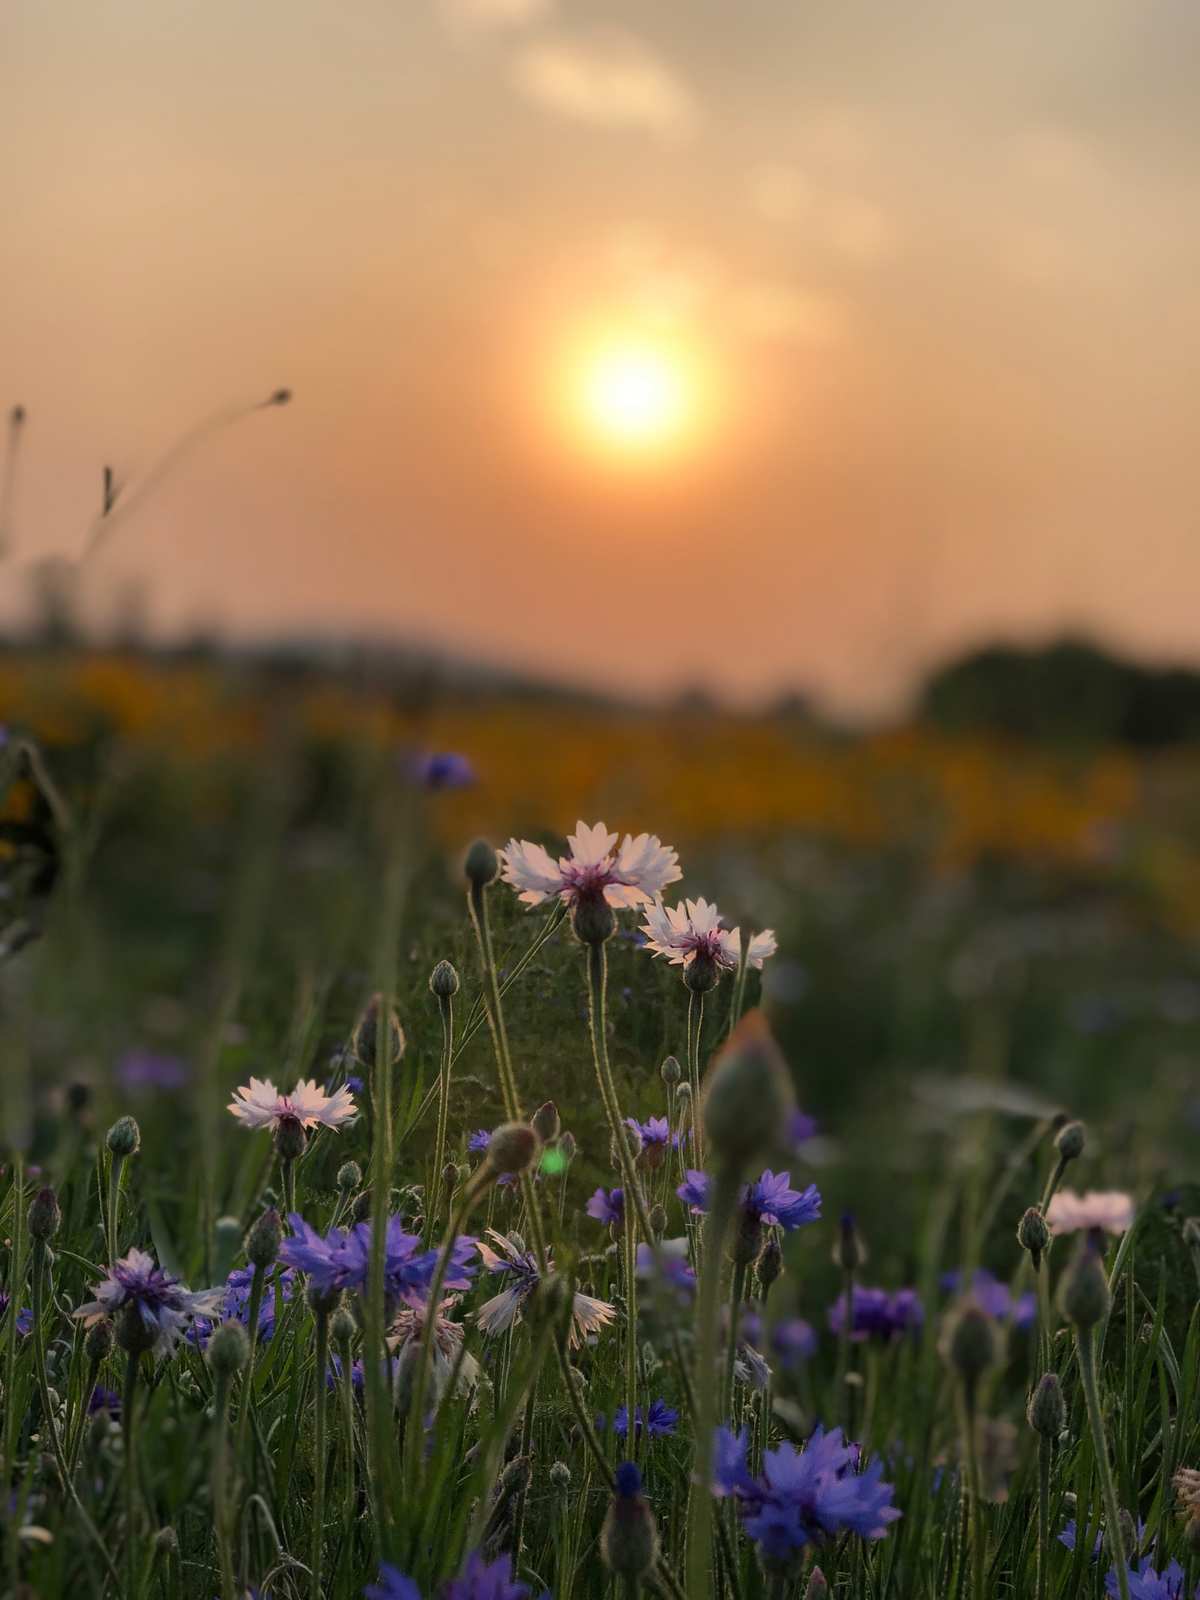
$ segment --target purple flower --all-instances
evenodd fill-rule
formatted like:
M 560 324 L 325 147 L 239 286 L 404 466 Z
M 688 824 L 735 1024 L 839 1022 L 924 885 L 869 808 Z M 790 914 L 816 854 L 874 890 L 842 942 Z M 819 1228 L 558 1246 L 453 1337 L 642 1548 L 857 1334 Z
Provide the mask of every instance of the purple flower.
M 16 1322 L 16 1329 L 18 1334 L 23 1337 L 27 1336 L 32 1331 L 33 1325 L 32 1312 L 27 1308 L 22 1308 L 17 1311 Z M 0 1290 L 0 1320 L 1 1322 L 11 1303 L 9 1294 L 5 1291 Z
M 818 1125 L 815 1119 L 797 1108 L 790 1115 L 788 1125 L 788 1141 L 796 1151 L 815 1136 L 818 1130 Z
M 1128 1567 L 1128 1583 L 1130 1600 L 1184 1600 L 1185 1574 L 1179 1563 L 1173 1560 L 1160 1572 L 1152 1567 L 1150 1558 L 1146 1557 Z M 1118 1576 L 1115 1567 L 1107 1574 L 1105 1581 L 1105 1594 L 1115 1599 L 1119 1594 Z M 1200 1585 L 1195 1593 L 1200 1596 Z
M 638 1279 L 644 1281 L 654 1290 L 669 1289 L 675 1299 L 684 1304 L 689 1303 L 694 1294 L 696 1281 L 695 1273 L 688 1261 L 689 1242 L 686 1238 L 660 1240 L 656 1249 L 644 1243 L 638 1245 L 635 1260 L 635 1269 Z
M 363 1592 L 364 1600 L 423 1600 L 420 1591 L 414 1581 L 402 1573 L 394 1566 L 384 1562 L 380 1567 L 377 1582 L 366 1587 Z
M 474 766 L 466 756 L 456 752 L 425 752 L 411 758 L 408 769 L 410 774 L 417 783 L 429 790 L 459 789 L 473 786 L 478 779 Z
M 816 1354 L 818 1344 L 817 1335 L 809 1323 L 798 1317 L 788 1319 L 778 1324 L 772 1334 L 771 1347 L 784 1371 L 793 1371 Z
M 709 1190 L 709 1180 L 706 1172 L 688 1169 L 686 1181 L 676 1188 L 676 1194 L 694 1214 L 703 1214 L 707 1207 Z
M 872 1337 L 885 1341 L 905 1332 L 914 1332 L 923 1325 L 924 1315 L 920 1300 L 914 1289 L 902 1289 L 890 1294 L 883 1289 L 854 1285 L 851 1305 L 850 1338 L 857 1343 Z M 828 1310 L 828 1323 L 832 1332 L 839 1335 L 845 1323 L 846 1300 L 844 1292 Z
M 231 1270 L 226 1282 L 225 1295 L 217 1319 L 197 1318 L 188 1334 L 188 1339 L 204 1350 L 216 1322 L 235 1320 L 248 1330 L 253 1269 L 247 1267 Z M 258 1341 L 265 1344 L 270 1341 L 275 1331 L 276 1307 L 276 1286 L 269 1283 L 265 1289 L 259 1309 L 258 1322 Z M 293 1269 L 286 1268 L 278 1276 L 278 1290 L 284 1302 L 291 1299 L 296 1289 L 296 1275 Z
M 1068 1550 L 1074 1551 L 1077 1543 L 1077 1524 L 1075 1519 L 1071 1519 L 1064 1526 L 1058 1537 L 1058 1541 Z M 1095 1532 L 1092 1554 L 1092 1560 L 1098 1559 L 1102 1549 L 1103 1537 L 1102 1531 L 1098 1527 Z
M 1032 1291 L 1015 1298 L 1007 1286 L 986 1269 L 980 1268 L 972 1276 L 969 1293 L 972 1299 L 990 1316 L 1000 1322 L 1010 1321 L 1014 1327 L 1025 1331 L 1035 1323 L 1037 1314 L 1036 1296 Z M 950 1292 L 958 1292 L 962 1286 L 962 1274 L 956 1270 L 942 1275 L 941 1287 Z
M 743 1216 L 752 1228 L 755 1224 L 778 1225 L 788 1232 L 819 1219 L 821 1215 L 821 1195 L 814 1184 L 801 1191 L 791 1189 L 789 1172 L 777 1174 L 767 1168 L 755 1183 L 742 1186 L 740 1201 Z M 703 1213 L 708 1207 L 709 1181 L 706 1173 L 689 1169 L 686 1182 L 676 1189 L 677 1196 L 695 1213 Z
M 306 1274 L 320 1291 L 365 1290 L 370 1268 L 371 1224 L 363 1221 L 348 1231 L 333 1229 L 324 1238 L 297 1214 L 287 1217 L 293 1235 L 284 1239 L 280 1249 L 281 1262 Z M 438 1260 L 438 1250 L 422 1251 L 420 1238 L 405 1231 L 402 1217 L 392 1215 L 387 1224 L 385 1246 L 385 1290 L 389 1301 L 418 1305 L 429 1291 Z M 464 1235 L 454 1240 L 444 1285 L 447 1290 L 464 1290 L 470 1287 L 476 1241 Z
M 542 1276 L 537 1260 L 517 1235 L 506 1235 L 489 1228 L 488 1236 L 498 1248 L 494 1249 L 480 1240 L 477 1247 L 487 1270 L 506 1279 L 506 1287 L 476 1311 L 476 1325 L 489 1338 L 506 1330 L 516 1321 L 528 1299 L 540 1285 Z M 576 1291 L 574 1295 L 569 1344 L 574 1348 L 614 1320 L 616 1313 L 614 1305 Z M 553 1272 L 553 1259 L 547 1251 L 546 1265 L 548 1274 Z
M 626 1117 L 626 1125 L 640 1136 L 641 1144 L 640 1158 L 647 1167 L 655 1169 L 661 1165 L 670 1149 L 679 1147 L 686 1134 L 672 1134 L 668 1118 L 651 1116 L 645 1123 L 633 1117 Z
M 217 1314 L 225 1294 L 225 1286 L 192 1293 L 174 1276 L 163 1271 L 147 1253 L 134 1248 L 125 1257 L 113 1264 L 95 1288 L 95 1300 L 79 1305 L 74 1314 L 88 1326 L 122 1315 L 134 1315 L 140 1320 L 150 1346 L 161 1356 L 170 1354 L 190 1322 L 197 1316 L 210 1317 Z
M 598 1187 L 587 1203 L 586 1212 L 591 1217 L 614 1228 L 620 1226 L 624 1219 L 624 1196 L 622 1187 L 615 1187 L 610 1192 Z
M 679 1412 L 668 1405 L 663 1398 L 653 1400 L 646 1411 L 640 1405 L 635 1408 L 635 1434 L 640 1437 L 645 1433 L 649 1438 L 669 1437 L 675 1433 L 679 1418 Z M 622 1406 L 615 1412 L 611 1429 L 616 1436 L 623 1438 L 628 1435 L 628 1407 Z M 601 1416 L 596 1419 L 597 1428 L 603 1431 L 606 1420 Z
M 734 1435 L 727 1427 L 716 1430 L 713 1493 L 736 1499 L 747 1534 L 754 1540 L 768 1569 L 789 1569 L 798 1553 L 811 1544 L 820 1544 L 846 1531 L 871 1540 L 882 1538 L 901 1512 L 892 1505 L 893 1486 L 882 1481 L 883 1461 L 872 1457 L 862 1470 L 859 1447 L 844 1441 L 840 1428 L 827 1433 L 818 1426 L 801 1452 L 788 1442 L 764 1454 L 762 1476 L 754 1478 L 747 1467 L 747 1432 Z
M 491 1131 L 481 1128 L 472 1133 L 469 1137 L 467 1143 L 467 1149 L 469 1153 L 481 1153 L 486 1152 L 490 1145 L 491 1139 Z
M 177 1057 L 143 1050 L 133 1050 L 126 1053 L 118 1062 L 115 1075 L 120 1086 L 126 1091 L 135 1093 L 147 1089 L 178 1090 L 187 1084 L 190 1074 L 186 1063 Z
M 112 1418 L 119 1418 L 122 1404 L 120 1395 L 114 1391 L 98 1385 L 93 1388 L 88 1404 L 88 1412 L 90 1416 L 102 1411 L 107 1413 Z
M 505 1554 L 489 1564 L 479 1552 L 473 1552 L 467 1559 L 461 1576 L 446 1583 L 442 1592 L 443 1600 L 526 1600 L 531 1591 L 527 1585 L 514 1579 L 511 1555 Z M 410 1600 L 402 1592 L 397 1600 Z M 391 1596 L 385 1596 L 383 1600 L 391 1600 Z

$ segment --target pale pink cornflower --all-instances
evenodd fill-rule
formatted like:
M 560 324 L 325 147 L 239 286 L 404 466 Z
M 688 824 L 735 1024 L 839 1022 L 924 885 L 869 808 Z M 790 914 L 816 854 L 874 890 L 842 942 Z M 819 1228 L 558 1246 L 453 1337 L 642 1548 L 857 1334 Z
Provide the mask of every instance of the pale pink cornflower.
M 429 1373 L 433 1397 L 442 1398 L 457 1367 L 457 1392 L 464 1393 L 474 1388 L 479 1377 L 479 1362 L 470 1354 L 462 1354 L 464 1330 L 461 1324 L 452 1320 L 448 1314 L 458 1303 L 458 1296 L 451 1296 L 441 1301 L 434 1316 L 430 1341 L 431 1364 Z M 429 1305 L 426 1301 L 416 1305 L 403 1305 L 393 1320 L 389 1333 L 388 1346 L 394 1357 L 394 1385 L 398 1398 L 407 1397 L 411 1387 L 414 1370 L 420 1356 L 426 1321 L 429 1315 Z
M 1132 1197 L 1120 1191 L 1089 1191 L 1081 1195 L 1070 1189 L 1063 1189 L 1053 1196 L 1046 1211 L 1045 1220 L 1052 1235 L 1059 1236 L 1079 1231 L 1100 1230 L 1117 1235 L 1125 1233 L 1132 1225 L 1134 1210 Z
M 259 1080 L 251 1076 L 248 1086 L 239 1087 L 227 1108 L 246 1128 L 277 1128 L 281 1122 L 288 1121 L 307 1130 L 319 1125 L 335 1129 L 355 1114 L 356 1108 L 350 1089 L 344 1084 L 328 1095 L 313 1081 L 300 1080 L 290 1094 L 281 1094 L 270 1080 Z
M 703 899 L 685 900 L 674 908 L 666 906 L 660 897 L 646 909 L 646 920 L 640 930 L 646 937 L 648 949 L 655 955 L 665 956 L 671 964 L 689 967 L 698 957 L 712 963 L 718 970 L 733 971 L 740 965 L 742 948 L 740 928 L 723 929 L 717 905 Z M 774 931 L 767 929 L 750 937 L 746 955 L 747 965 L 761 970 L 766 959 L 775 954 L 777 943 Z
M 497 1248 L 493 1249 L 481 1240 L 475 1241 L 487 1271 L 505 1279 L 506 1288 L 479 1307 L 476 1313 L 476 1325 L 487 1338 L 508 1330 L 521 1314 L 526 1304 L 542 1283 L 542 1273 L 532 1252 L 528 1251 L 519 1237 L 488 1229 L 488 1236 Z M 580 1292 L 574 1292 L 568 1343 L 572 1349 L 615 1319 L 616 1308 L 611 1304 Z M 553 1259 L 548 1251 L 546 1261 L 547 1272 L 553 1275 Z
M 573 910 L 581 901 L 604 901 L 613 908 L 624 908 L 648 904 L 661 894 L 664 887 L 682 877 L 676 850 L 663 845 L 658 837 L 644 833 L 634 837 L 627 834 L 617 849 L 618 833 L 608 831 L 602 822 L 590 827 L 580 821 L 568 839 L 569 853 L 554 860 L 544 847 L 526 840 L 511 839 L 499 854 L 502 865 L 501 877 L 517 891 L 521 901 L 532 908 L 556 897 Z

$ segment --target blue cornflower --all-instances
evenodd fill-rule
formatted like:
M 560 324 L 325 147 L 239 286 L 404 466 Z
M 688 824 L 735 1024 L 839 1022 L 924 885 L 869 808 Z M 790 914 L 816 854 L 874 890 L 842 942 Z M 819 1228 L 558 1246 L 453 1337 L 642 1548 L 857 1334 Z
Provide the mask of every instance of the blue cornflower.
M 287 1219 L 293 1233 L 280 1246 L 280 1261 L 308 1275 L 311 1283 L 321 1292 L 365 1291 L 370 1267 L 371 1224 L 363 1221 L 347 1232 L 336 1228 L 323 1237 L 295 1213 Z M 385 1246 L 385 1291 L 389 1301 L 418 1305 L 429 1291 L 438 1260 L 438 1250 L 422 1251 L 420 1237 L 407 1233 L 401 1216 L 392 1216 L 387 1223 Z M 476 1242 L 466 1235 L 454 1240 L 444 1283 L 446 1290 L 464 1290 L 470 1287 Z
M 467 1149 L 469 1153 L 481 1153 L 486 1152 L 490 1145 L 491 1139 L 491 1131 L 481 1128 L 472 1133 L 469 1137 L 467 1143 Z
M 624 1219 L 624 1193 L 620 1186 L 608 1191 L 599 1186 L 588 1201 L 586 1207 L 587 1215 L 612 1227 L 620 1226 Z
M 1185 1574 L 1179 1563 L 1173 1560 L 1160 1572 L 1152 1567 L 1150 1557 L 1138 1561 L 1127 1568 L 1130 1600 L 1184 1600 Z M 1107 1575 L 1105 1581 L 1105 1594 L 1115 1599 L 1120 1593 L 1117 1572 L 1114 1566 Z M 1194 1594 L 1200 1597 L 1200 1585 Z
M 668 1240 L 660 1240 L 655 1248 L 643 1243 L 638 1245 L 635 1260 L 636 1276 L 652 1285 L 670 1287 L 682 1298 L 690 1299 L 695 1291 L 696 1275 L 688 1261 L 689 1243 L 686 1237 Z
M 88 1401 L 88 1412 L 90 1416 L 102 1411 L 107 1413 L 112 1418 L 119 1418 L 122 1406 L 121 1396 L 115 1391 L 97 1385 L 93 1389 Z
M 845 1441 L 839 1428 L 828 1433 L 818 1426 L 801 1452 L 788 1442 L 764 1454 L 762 1476 L 752 1477 L 747 1464 L 748 1437 L 745 1430 L 735 1436 L 727 1427 L 716 1430 L 713 1491 L 720 1496 L 731 1496 L 737 1501 L 746 1533 L 758 1544 L 763 1563 L 770 1569 L 788 1569 L 805 1548 L 847 1532 L 872 1540 L 882 1538 L 901 1512 L 891 1504 L 894 1486 L 882 1481 L 883 1462 L 871 1457 L 862 1470 L 860 1448 Z
M 815 1355 L 818 1345 L 817 1335 L 809 1323 L 801 1317 L 788 1319 L 778 1324 L 772 1332 L 771 1346 L 783 1370 L 794 1370 Z
M 1070 1519 L 1065 1525 L 1058 1536 L 1058 1540 L 1068 1551 L 1074 1551 L 1077 1543 L 1077 1524 L 1075 1519 Z M 1102 1550 L 1103 1538 L 1102 1531 L 1097 1527 L 1095 1534 L 1092 1553 L 1093 1560 L 1098 1558 Z
M 466 756 L 455 752 L 424 752 L 410 758 L 408 769 L 410 774 L 421 786 L 433 791 L 471 787 L 477 782 L 477 776 L 474 766 Z
M 79 1305 L 74 1314 L 87 1326 L 118 1317 L 131 1318 L 142 1327 L 148 1345 L 160 1355 L 170 1354 L 190 1322 L 197 1316 L 217 1315 L 225 1293 L 224 1285 L 198 1292 L 189 1291 L 177 1277 L 163 1271 L 149 1254 L 135 1248 L 111 1266 L 95 1288 L 95 1300 Z
M 969 1293 L 982 1310 L 997 1321 L 1009 1322 L 1018 1329 L 1025 1330 L 1035 1324 L 1037 1313 L 1036 1295 L 1031 1291 L 1014 1298 L 1008 1287 L 987 1269 L 981 1268 L 976 1270 L 971 1279 Z M 950 1292 L 959 1292 L 964 1279 L 960 1271 L 944 1273 L 941 1279 L 941 1287 Z
M 815 1136 L 818 1130 L 818 1124 L 814 1118 L 797 1108 L 791 1114 L 788 1121 L 788 1140 L 794 1151 L 798 1152 L 801 1147 Z
M 790 1172 L 776 1174 L 767 1168 L 755 1183 L 744 1185 L 739 1196 L 744 1221 L 752 1226 L 757 1224 L 778 1225 L 788 1232 L 821 1218 L 821 1196 L 815 1185 L 810 1184 L 802 1192 L 790 1188 Z M 676 1189 L 677 1196 L 696 1213 L 703 1213 L 707 1208 L 709 1194 L 709 1179 L 706 1173 L 690 1169 L 687 1174 L 687 1181 Z
M 885 1341 L 905 1332 L 915 1332 L 923 1325 L 924 1313 L 921 1301 L 915 1290 L 908 1288 L 889 1293 L 883 1289 L 854 1285 L 851 1303 L 850 1338 L 857 1343 L 875 1337 Z M 846 1299 L 844 1292 L 829 1309 L 828 1321 L 831 1332 L 840 1333 L 845 1323 Z
M 423 1600 L 415 1582 L 389 1563 L 384 1563 L 380 1566 L 377 1583 L 366 1586 L 363 1592 L 364 1600 Z
M 531 1591 L 527 1585 L 514 1579 L 511 1556 L 506 1554 L 488 1563 L 479 1552 L 473 1552 L 467 1559 L 461 1576 L 446 1583 L 442 1592 L 443 1600 L 526 1600 Z M 397 1600 L 409 1600 L 402 1592 Z
M 638 1405 L 635 1410 L 635 1433 L 638 1438 L 644 1433 L 651 1438 L 669 1437 L 675 1433 L 679 1418 L 679 1412 L 668 1405 L 664 1399 L 658 1398 L 651 1402 L 647 1410 Z M 628 1407 L 619 1407 L 613 1417 L 612 1430 L 616 1436 L 623 1438 L 628 1435 Z M 602 1417 L 597 1417 L 597 1425 L 602 1431 L 606 1420 Z
M 632 1117 L 626 1117 L 626 1125 L 640 1136 L 641 1143 L 640 1158 L 644 1165 L 652 1169 L 660 1167 L 670 1149 L 679 1147 L 684 1134 L 672 1134 L 668 1118 L 653 1116 L 644 1122 Z
M 190 1074 L 187 1064 L 178 1057 L 144 1050 L 133 1050 L 126 1053 L 117 1063 L 115 1075 L 121 1087 L 131 1093 L 149 1089 L 178 1090 L 187 1084 Z
M 25 1338 L 33 1329 L 33 1319 L 31 1310 L 27 1308 L 21 1308 L 17 1310 L 16 1321 L 16 1328 L 19 1335 Z M 10 1296 L 7 1291 L 0 1290 L 0 1320 L 1 1322 L 11 1303 Z
M 216 1322 L 235 1320 L 248 1329 L 253 1268 L 235 1268 L 227 1278 L 224 1298 L 218 1319 L 197 1318 L 188 1334 L 190 1340 L 204 1350 Z M 274 1335 L 276 1315 L 276 1287 L 272 1284 L 266 1287 L 259 1310 L 258 1325 L 258 1341 L 267 1344 Z M 278 1276 L 279 1291 L 284 1301 L 291 1300 L 296 1288 L 296 1272 L 286 1268 Z

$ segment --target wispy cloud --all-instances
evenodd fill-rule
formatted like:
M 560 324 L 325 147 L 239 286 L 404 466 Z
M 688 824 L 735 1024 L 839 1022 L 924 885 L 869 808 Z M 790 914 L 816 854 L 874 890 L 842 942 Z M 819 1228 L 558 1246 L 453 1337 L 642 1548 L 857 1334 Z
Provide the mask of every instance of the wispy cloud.
M 668 140 L 687 138 L 698 122 L 698 107 L 690 88 L 638 38 L 630 33 L 606 31 L 570 38 L 564 36 L 531 41 L 518 52 L 513 65 L 515 86 L 530 100 L 564 116 L 597 125 L 642 129 Z

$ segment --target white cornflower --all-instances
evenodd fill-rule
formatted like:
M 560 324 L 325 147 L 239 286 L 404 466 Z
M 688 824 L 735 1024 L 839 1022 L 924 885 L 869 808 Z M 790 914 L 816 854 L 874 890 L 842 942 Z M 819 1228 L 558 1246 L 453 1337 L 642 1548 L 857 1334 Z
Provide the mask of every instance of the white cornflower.
M 1052 1235 L 1059 1236 L 1077 1231 L 1100 1230 L 1119 1235 L 1127 1231 L 1132 1224 L 1134 1212 L 1133 1201 L 1129 1195 L 1118 1191 L 1089 1191 L 1081 1195 L 1070 1189 L 1063 1189 L 1053 1196 L 1046 1211 L 1045 1220 Z
M 671 909 L 658 897 L 646 910 L 646 920 L 640 930 L 646 937 L 647 947 L 653 954 L 665 956 L 671 964 L 688 967 L 700 956 L 721 970 L 735 971 L 741 960 L 741 929 L 723 929 L 720 924 L 720 914 L 716 905 L 703 899 L 686 900 Z M 761 970 L 766 959 L 775 953 L 778 945 L 773 931 L 768 929 L 752 935 L 747 948 L 747 965 Z
M 356 1107 L 348 1086 L 342 1085 L 329 1096 L 313 1081 L 300 1080 L 290 1094 L 281 1094 L 270 1080 L 261 1080 L 251 1077 L 248 1086 L 239 1087 L 227 1108 L 246 1128 L 276 1128 L 285 1119 L 307 1130 L 320 1124 L 335 1130 L 355 1113 Z
M 507 1330 L 517 1320 L 530 1296 L 537 1290 L 542 1280 L 542 1274 L 534 1256 L 518 1237 L 505 1235 L 488 1228 L 488 1236 L 498 1248 L 492 1249 L 481 1240 L 475 1241 L 487 1271 L 505 1278 L 506 1287 L 476 1311 L 476 1324 L 486 1337 L 491 1337 Z M 569 1344 L 572 1349 L 615 1319 L 616 1311 L 612 1304 L 576 1291 L 573 1297 Z M 547 1251 L 547 1273 L 553 1274 L 553 1260 Z
M 663 845 L 658 837 L 643 833 L 635 838 L 627 834 L 618 849 L 616 832 L 609 832 L 602 822 L 590 827 L 579 821 L 575 833 L 568 838 L 569 854 L 554 860 L 543 847 L 529 841 L 512 839 L 500 853 L 503 879 L 517 891 L 522 902 L 532 907 L 557 897 L 572 909 L 582 901 L 603 901 L 616 909 L 647 904 L 660 895 L 664 887 L 682 877 L 676 850 Z

